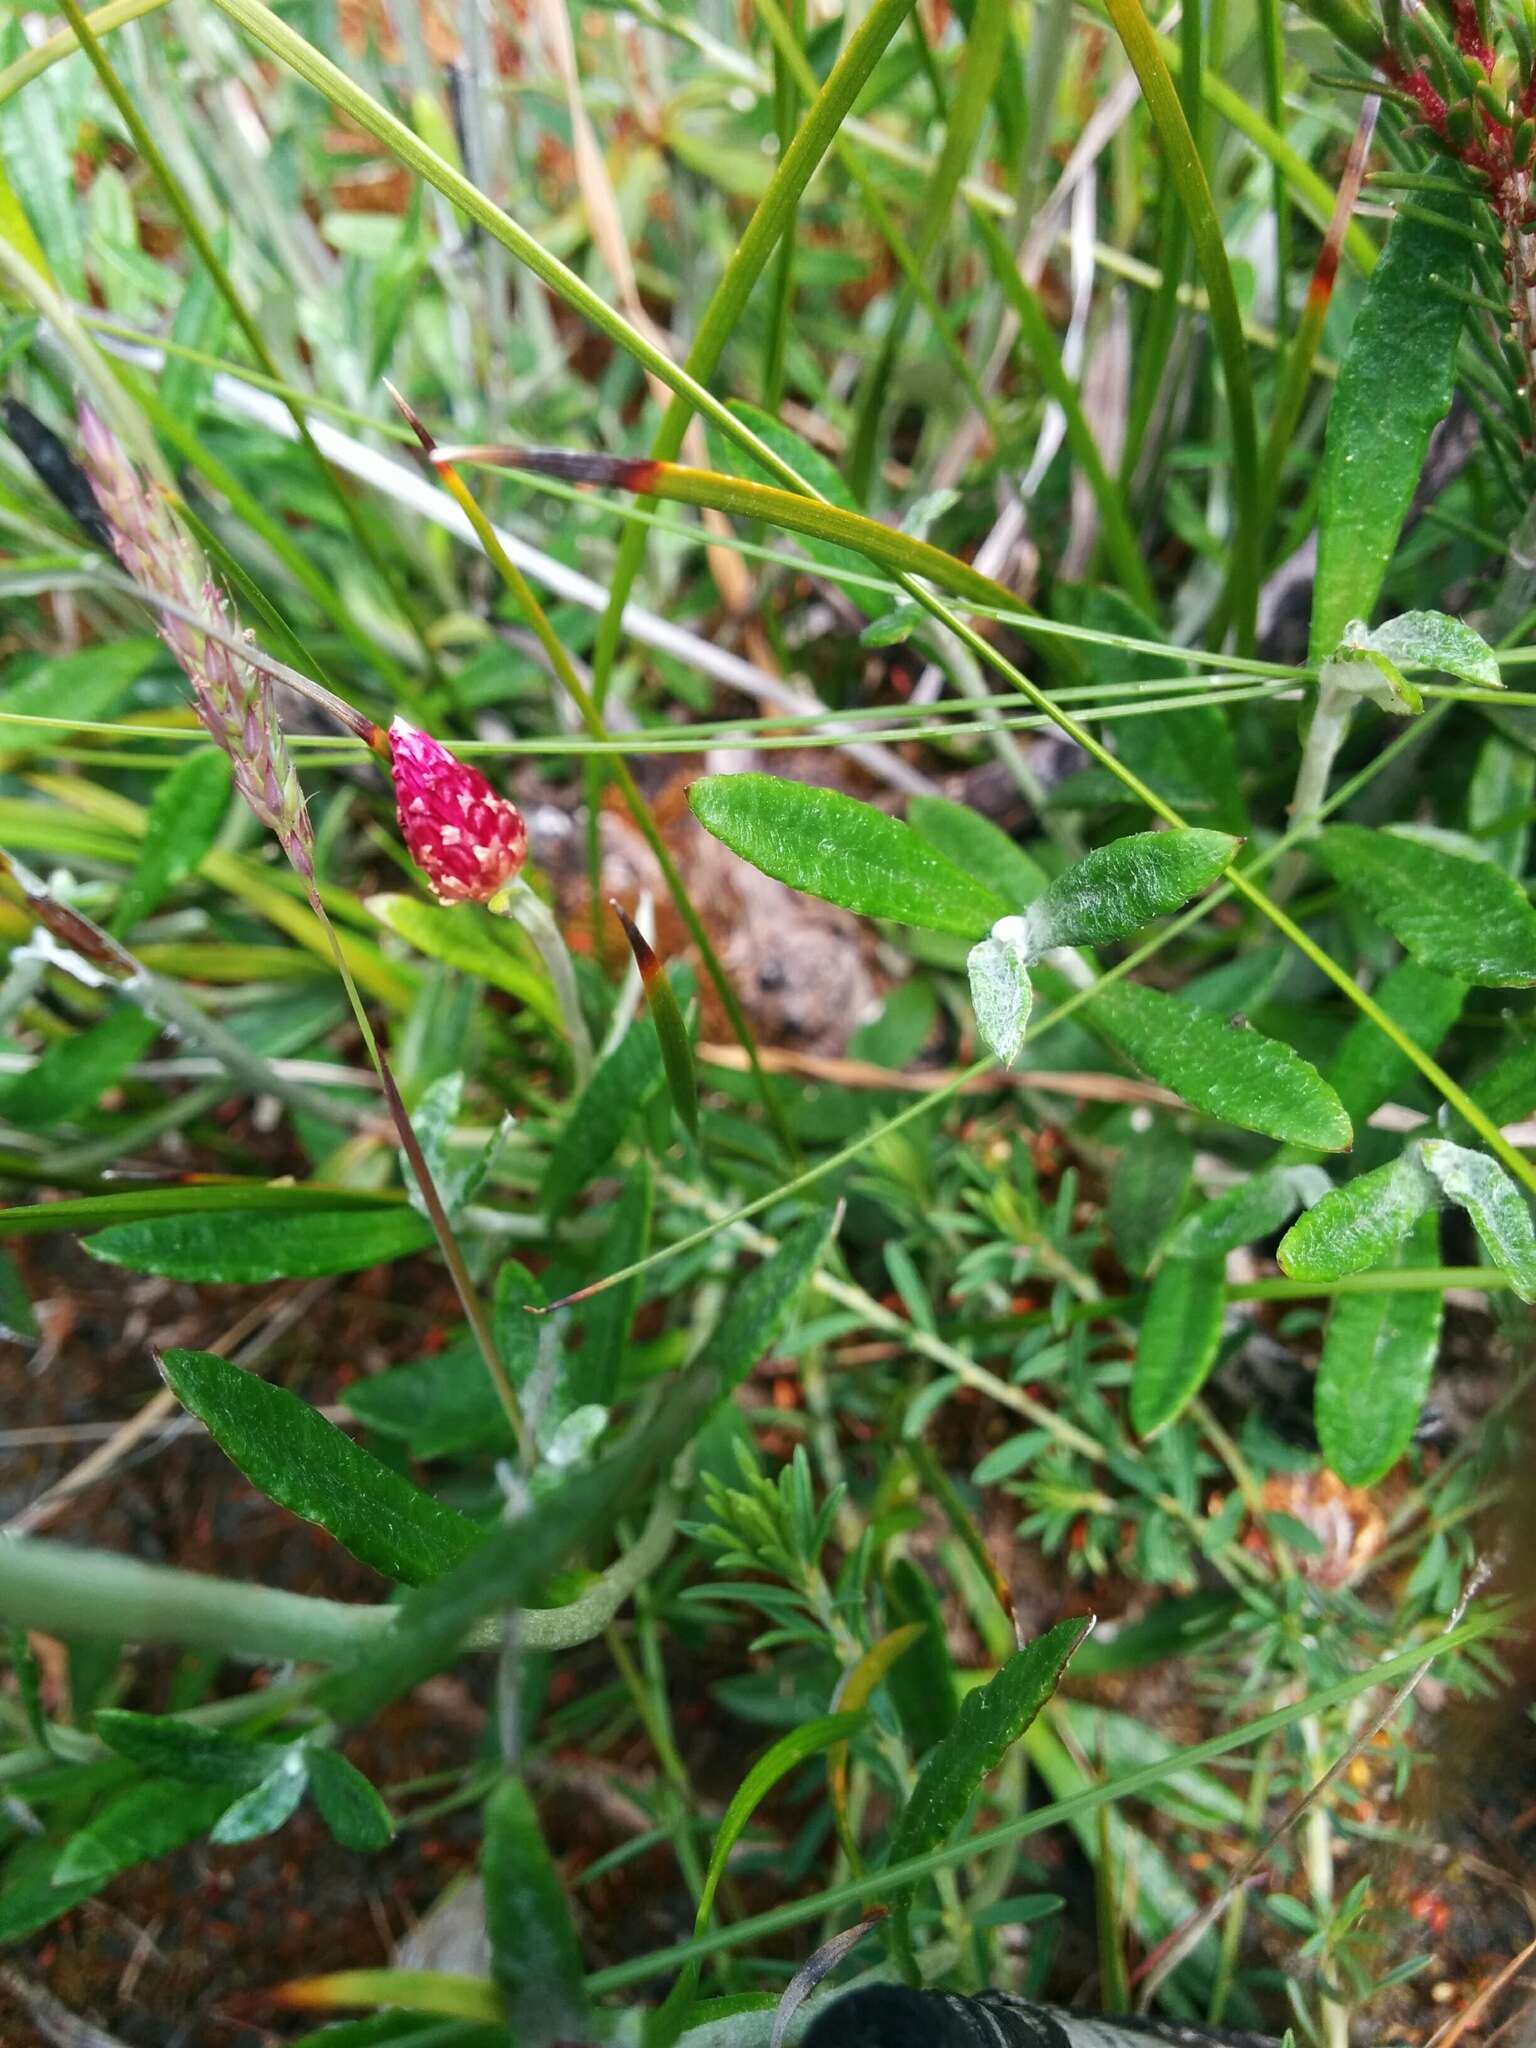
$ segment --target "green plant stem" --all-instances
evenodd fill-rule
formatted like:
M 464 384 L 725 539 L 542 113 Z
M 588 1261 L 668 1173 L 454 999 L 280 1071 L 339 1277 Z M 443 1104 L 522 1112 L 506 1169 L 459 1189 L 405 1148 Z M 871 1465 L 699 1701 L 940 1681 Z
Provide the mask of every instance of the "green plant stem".
M 749 1061 L 762 1103 L 787 1153 L 794 1158 L 797 1149 L 760 1060 L 752 1028 L 625 758 L 615 755 L 609 769 L 630 814 L 648 846 L 726 1012 L 731 1028 Z M 439 477 L 469 520 L 485 552 L 502 577 L 576 709 L 590 737 L 601 742 L 610 738 L 594 696 L 581 680 L 526 577 L 507 554 L 494 527 L 450 463 L 433 464 Z
M 185 190 L 159 148 L 77 0 L 60 0 L 60 7 L 79 47 L 84 51 L 125 126 L 136 152 L 150 169 L 183 230 L 260 367 L 269 377 L 278 377 L 280 369 L 260 327 L 246 305 Z M 364 552 L 419 642 L 428 675 L 438 675 L 436 658 L 412 604 L 380 553 L 355 504 L 325 460 L 311 432 L 303 407 L 287 394 L 283 397 L 301 444 L 340 509 L 359 548 Z M 375 648 L 373 657 L 403 702 L 419 710 L 422 702 L 411 680 L 382 649 Z
M 35 45 L 0 71 L 0 106 L 59 61 L 75 53 L 80 46 L 72 29 L 65 29 Z M 100 36 L 166 6 L 169 0 L 109 0 L 109 4 L 102 6 L 85 17 L 93 35 Z
M 334 1666 L 348 1663 L 392 1633 L 399 1613 L 393 1604 L 342 1602 L 270 1589 L 38 1538 L 19 1537 L 0 1542 L 0 1619 L 13 1626 L 55 1631 L 66 1617 L 72 1634 L 107 1642 L 172 1643 L 265 1662 L 290 1660 Z M 600 1637 L 639 1586 L 660 1567 L 674 1540 L 682 1502 L 671 1486 L 662 1488 L 635 1543 L 574 1600 L 559 1607 L 517 1610 L 516 1631 L 522 1649 L 540 1652 L 572 1649 Z M 494 1618 L 470 1631 L 465 1648 L 491 1648 L 501 1639 L 500 1621 Z

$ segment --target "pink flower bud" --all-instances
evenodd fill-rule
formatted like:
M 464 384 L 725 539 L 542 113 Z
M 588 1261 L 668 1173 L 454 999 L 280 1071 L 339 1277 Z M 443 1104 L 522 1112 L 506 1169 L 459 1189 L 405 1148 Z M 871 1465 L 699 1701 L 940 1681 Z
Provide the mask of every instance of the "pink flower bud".
M 409 853 L 441 903 L 488 902 L 516 877 L 527 854 L 527 827 L 515 805 L 498 795 L 478 770 L 460 762 L 436 740 L 397 716 L 388 731 L 400 828 Z

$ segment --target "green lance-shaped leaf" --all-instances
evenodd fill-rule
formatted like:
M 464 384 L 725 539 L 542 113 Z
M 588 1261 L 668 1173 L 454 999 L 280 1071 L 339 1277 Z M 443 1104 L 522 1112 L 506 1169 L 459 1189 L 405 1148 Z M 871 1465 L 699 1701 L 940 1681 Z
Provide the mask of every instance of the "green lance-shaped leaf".
M 1408 1058 L 1369 1017 L 1359 1016 L 1349 1027 L 1327 1074 L 1353 1125 L 1361 1125 L 1381 1104 L 1394 1097 L 1416 1072 Z M 1433 1054 L 1459 1015 L 1467 994 L 1465 984 L 1441 975 L 1408 957 L 1397 964 L 1373 991 L 1377 1004 L 1420 1049 Z
M 1216 877 L 1231 859 L 1240 842 L 1228 835 L 1204 829 L 1180 829 L 1129 835 L 1097 848 L 1064 870 L 1031 905 L 1021 920 L 1020 941 L 1029 960 L 1058 947 L 1095 945 L 1131 934 L 1155 917 L 1173 912 Z
M 1333 1186 L 1320 1167 L 1303 1165 L 1274 1167 L 1255 1174 L 1221 1196 L 1207 1202 L 1179 1225 L 1166 1242 L 1165 1256 L 1171 1259 L 1213 1258 L 1273 1234 L 1301 1208 L 1321 1200 Z
M 429 1460 L 476 1450 L 502 1455 L 514 1447 L 507 1416 L 485 1369 L 476 1340 L 466 1335 L 430 1357 L 354 1381 L 343 1390 L 341 1397 L 349 1410 L 370 1429 L 407 1444 L 413 1457 Z M 518 1320 L 526 1325 L 531 1320 L 520 1312 Z
M 1000 938 L 987 938 L 971 949 L 967 962 L 970 991 L 979 1035 L 986 1046 L 1005 1066 L 1011 1066 L 1022 1052 L 1034 992 L 1021 948 Z
M 475 1550 L 484 1538 L 472 1522 L 423 1491 L 357 1444 L 298 1397 L 210 1354 L 171 1350 L 163 1359 L 164 1374 L 173 1391 L 254 1486 L 280 1505 L 323 1528 L 355 1556 L 398 1583 L 417 1585 L 436 1579 Z
M 8 717 L 42 717 L 93 723 L 114 717 L 134 684 L 160 652 L 160 643 L 152 637 L 136 637 L 48 660 L 33 667 L 23 678 L 0 691 L 0 769 L 14 770 L 23 753 L 44 744 L 55 746 L 63 734 L 8 723 Z
M 625 1351 L 641 1291 L 641 1276 L 637 1274 L 592 1298 L 583 1311 L 581 1341 L 569 1354 L 566 1364 L 566 1390 L 573 1407 L 588 1403 L 611 1406 L 619 1386 Z M 618 1272 L 641 1261 L 649 1250 L 653 1200 L 652 1178 L 648 1163 L 641 1158 L 626 1175 L 622 1192 L 613 1206 L 608 1229 L 596 1248 L 596 1269 L 602 1273 Z
M 293 1814 L 302 1799 L 307 1785 L 307 1753 L 297 1744 L 283 1753 L 275 1767 L 253 1788 L 228 1806 L 211 1829 L 210 1840 L 216 1844 L 231 1845 L 261 1838 L 279 1830 Z
M 0 1120 L 27 1131 L 47 1131 L 59 1123 L 75 1122 L 92 1111 L 103 1092 L 114 1085 L 157 1036 L 159 1025 L 128 1001 L 119 1001 L 96 1024 L 50 1044 L 30 1070 L 0 1079 Z
M 1211 1116 L 1276 1139 L 1323 1150 L 1346 1150 L 1352 1142 L 1353 1130 L 1335 1092 L 1310 1063 L 1282 1042 L 1194 1009 L 1159 991 L 1122 981 L 1100 990 L 1084 1008 L 1085 1020 L 1156 1080 Z
M 1225 1301 L 1224 1268 L 1220 1258 L 1170 1259 L 1159 1270 L 1150 1293 L 1139 1336 L 1130 1397 L 1130 1418 L 1138 1436 L 1150 1437 L 1176 1419 L 1199 1391 L 1217 1358 L 1222 1332 Z
M 316 1746 L 307 1750 L 310 1795 L 333 1837 L 343 1847 L 362 1852 L 375 1852 L 388 1845 L 395 1831 L 392 1817 L 381 1795 L 365 1776 L 335 1750 Z
M 1408 1448 L 1429 1387 L 1439 1345 L 1444 1297 L 1436 1290 L 1340 1295 L 1329 1319 L 1313 1400 L 1319 1441 L 1327 1466 L 1349 1484 L 1366 1487 L 1379 1481 Z M 1397 1265 L 1408 1268 L 1432 1268 L 1438 1261 L 1438 1219 L 1425 1213 L 1397 1254 Z
M 937 796 L 915 796 L 906 810 L 909 825 L 942 856 L 1008 904 L 1013 913 L 1025 909 L 1048 885 L 1048 876 L 1038 863 L 1001 828 L 968 806 Z
M 558 1000 L 546 974 L 529 959 L 515 923 L 494 916 L 479 905 L 440 906 L 413 895 L 384 893 L 366 898 L 366 907 L 379 922 L 429 958 L 462 971 L 519 1000 L 558 1034 L 563 1028 Z
M 163 901 L 178 884 L 196 870 L 214 842 L 229 803 L 233 777 L 229 759 L 219 747 L 196 749 L 161 782 L 149 810 L 148 824 L 137 867 L 120 895 L 110 928 L 116 936 L 126 936 Z
M 687 1027 L 678 998 L 654 950 L 625 910 L 615 902 L 612 906 L 621 923 L 635 959 L 649 1013 L 654 1024 L 673 1106 L 690 1136 L 697 1139 L 699 1123 L 697 1079 Z
M 540 1188 L 541 1206 L 552 1216 L 559 1213 L 607 1165 L 636 1116 L 663 1082 L 663 1067 L 658 1036 L 647 1020 L 637 1020 L 618 1043 L 599 1063 L 566 1118 L 549 1152 Z
M 110 1226 L 86 1241 L 86 1249 L 96 1258 L 144 1273 L 213 1284 L 256 1284 L 289 1277 L 311 1277 L 356 1271 L 422 1251 L 432 1243 L 431 1224 L 404 1206 L 388 1210 L 247 1216 L 235 1221 L 229 1214 L 213 1212 L 172 1216 Z
M 147 1771 L 194 1782 L 246 1789 L 260 1782 L 285 1754 L 285 1746 L 244 1739 L 234 1733 L 203 1727 L 173 1715 L 163 1716 L 106 1708 L 95 1715 L 92 1727 L 100 1740 Z
M 886 1607 L 893 1627 L 922 1623 L 923 1634 L 892 1666 L 885 1679 L 886 1688 L 913 1753 L 920 1758 L 949 1733 L 960 1710 L 955 1670 L 938 1596 L 928 1575 L 909 1559 L 900 1558 L 891 1566 L 885 1581 Z
M 1278 1261 L 1285 1274 L 1300 1280 L 1329 1281 L 1368 1270 L 1384 1262 L 1427 1210 L 1438 1205 L 1438 1185 L 1423 1163 L 1420 1145 L 1414 1144 L 1387 1165 L 1351 1179 L 1325 1196 L 1291 1228 L 1278 1248 Z
M 1536 984 L 1536 913 L 1519 884 L 1493 861 L 1464 855 L 1403 831 L 1340 825 L 1326 828 L 1314 845 L 1317 858 L 1422 965 L 1465 982 L 1487 986 L 1528 986 Z
M 1344 638 L 1349 621 L 1371 615 L 1421 471 L 1431 434 L 1450 405 L 1465 305 L 1453 293 L 1469 269 L 1471 244 L 1451 230 L 1401 215 L 1396 219 L 1353 326 L 1329 412 L 1320 489 L 1318 556 L 1309 657 L 1319 667 Z M 1460 219 L 1468 212 L 1465 201 L 1447 194 L 1438 204 Z M 1434 279 L 1454 287 L 1444 292 Z
M 1536 1301 L 1536 1236 L 1527 1200 L 1504 1169 L 1492 1157 L 1442 1140 L 1428 1140 L 1420 1146 L 1424 1163 L 1447 1197 L 1464 1207 L 1492 1259 L 1508 1276 L 1521 1300 Z
M 849 796 L 759 773 L 703 777 L 687 791 L 691 809 L 707 830 L 761 871 L 801 891 L 864 915 L 979 940 L 1009 908 L 1009 904 L 938 853 L 910 827 Z
M 961 1822 L 982 1782 L 1034 1720 L 1055 1691 L 1067 1663 L 1092 1624 L 1088 1617 L 1065 1619 L 1012 1657 L 988 1682 L 967 1695 L 949 1732 L 929 1754 L 891 1837 L 888 1860 L 893 1865 L 941 1846 Z M 892 1933 L 900 1955 L 910 1958 L 913 1887 L 902 1886 L 890 1900 Z
M 785 1233 L 777 1249 L 731 1290 L 728 1306 L 703 1350 L 703 1365 L 715 1378 L 719 1399 L 733 1392 L 788 1327 L 801 1293 L 825 1255 L 837 1212 L 829 1210 L 798 1224 Z
M 504 2000 L 508 2024 L 520 2048 L 551 2048 L 555 2042 L 587 2039 L 590 2030 L 588 2001 L 583 1986 L 582 1957 L 563 1890 L 546 1847 L 535 1809 L 523 1783 L 511 1777 L 501 1780 L 486 1802 L 482 1871 L 493 1974 Z

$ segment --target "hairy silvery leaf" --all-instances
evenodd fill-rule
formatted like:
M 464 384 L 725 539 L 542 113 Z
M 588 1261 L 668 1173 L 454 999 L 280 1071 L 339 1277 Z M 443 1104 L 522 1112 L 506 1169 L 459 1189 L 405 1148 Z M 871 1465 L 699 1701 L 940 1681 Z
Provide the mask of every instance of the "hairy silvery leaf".
M 1005 1066 L 1012 1065 L 1022 1050 L 1033 994 L 1027 967 L 1019 949 L 1005 940 L 994 937 L 979 942 L 967 956 L 970 988 L 979 1033 L 984 1043 Z
M 1094 850 L 1062 872 L 1032 904 L 1022 920 L 1008 919 L 1003 937 L 1018 938 L 1029 961 L 1060 947 L 1097 944 L 1133 933 L 1152 918 L 1175 911 L 1226 867 L 1239 843 L 1233 836 L 1208 830 L 1178 829 L 1129 835 Z
M 1424 1162 L 1449 1198 L 1465 1208 L 1485 1247 L 1525 1302 L 1536 1301 L 1536 1234 L 1526 1200 L 1504 1169 L 1491 1157 L 1443 1140 L 1427 1140 L 1421 1147 Z
M 1325 1195 L 1287 1234 L 1277 1250 L 1278 1263 L 1289 1277 L 1306 1280 L 1334 1280 L 1380 1265 L 1438 1197 L 1436 1181 L 1426 1170 L 1417 1144 L 1386 1165 L 1356 1177 Z
M 1350 621 L 1344 639 L 1320 668 L 1320 685 L 1369 700 L 1391 715 L 1413 716 L 1423 712 L 1422 692 L 1406 678 L 1389 656 L 1371 644 L 1371 638 L 1362 621 Z
M 1504 687 L 1497 659 L 1490 645 L 1478 632 L 1460 620 L 1438 611 L 1413 611 L 1390 619 L 1369 633 L 1368 645 L 1395 663 L 1412 665 L 1442 672 L 1474 686 L 1497 689 Z

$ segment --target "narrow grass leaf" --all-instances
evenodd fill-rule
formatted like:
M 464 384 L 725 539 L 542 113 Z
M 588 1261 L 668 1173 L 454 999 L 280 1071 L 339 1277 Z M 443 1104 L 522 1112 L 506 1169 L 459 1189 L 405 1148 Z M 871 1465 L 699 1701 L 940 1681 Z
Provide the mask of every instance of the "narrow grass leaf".
M 1226 834 L 1201 829 L 1179 828 L 1128 835 L 1104 844 L 1073 863 L 1030 906 L 1024 918 L 1022 942 L 1030 959 L 1059 947 L 1092 946 L 1132 934 L 1155 917 L 1173 912 L 1214 879 L 1231 860 L 1240 842 Z
M 1263 508 L 1258 446 L 1245 335 L 1221 229 L 1204 168 L 1160 44 L 1139 0 L 1107 0 L 1108 12 L 1138 78 L 1188 225 L 1207 294 L 1211 325 L 1224 376 L 1232 439 L 1232 462 L 1236 517 L 1230 576 L 1232 608 L 1240 650 L 1251 649 L 1257 604 Z
M 563 1889 L 547 1849 L 532 1800 L 522 1781 L 508 1776 L 499 1782 L 485 1803 L 482 1869 L 494 1976 L 514 2038 L 526 2048 L 549 2048 L 552 2043 L 585 2039 L 590 2034 L 590 2015 L 582 1978 L 582 1957 Z
M 113 1225 L 85 1241 L 88 1252 L 105 1262 L 164 1277 L 215 1284 L 257 1284 L 283 1278 L 324 1276 L 361 1270 L 425 1250 L 434 1242 L 430 1223 L 406 1208 L 383 1211 L 250 1216 L 236 1229 L 226 1213 L 207 1211 Z
M 1054 1692 L 1072 1654 L 1092 1626 L 1091 1617 L 1075 1617 L 1060 1622 L 1011 1658 L 988 1682 L 967 1694 L 950 1731 L 929 1754 L 893 1831 L 887 1861 L 894 1866 L 942 1846 L 960 1823 L 982 1783 L 1034 1720 Z M 913 1887 L 903 1883 L 890 1897 L 892 1931 L 899 1954 L 910 1958 Z
M 1319 1442 L 1327 1464 L 1346 1484 L 1374 1486 L 1408 1450 L 1429 1387 L 1439 1347 L 1444 1297 L 1426 1290 L 1340 1296 L 1334 1305 L 1325 1336 L 1314 1399 Z M 1438 1225 L 1434 1215 L 1423 1215 L 1396 1256 L 1399 1267 L 1433 1267 L 1438 1261 Z
M 1536 983 L 1536 913 L 1519 884 L 1493 861 L 1465 856 L 1406 833 L 1351 825 L 1328 826 L 1316 841 L 1316 857 L 1341 885 L 1350 890 L 1421 965 L 1476 986 L 1530 986 Z
M 339 1187 L 274 1184 L 258 1181 L 202 1183 L 190 1175 L 184 1184 L 77 1198 L 0 1209 L 0 1234 L 7 1236 L 31 1235 L 67 1228 L 83 1233 L 101 1230 L 106 1225 L 201 1214 L 212 1216 L 243 1212 L 251 1216 L 308 1216 L 341 1209 L 354 1216 L 404 1213 L 403 1202 L 377 1193 Z
M 1222 1332 L 1225 1302 L 1223 1262 L 1218 1258 L 1190 1258 L 1165 1261 L 1153 1283 L 1139 1335 L 1130 1398 L 1130 1419 L 1138 1436 L 1148 1438 L 1173 1422 L 1197 1394 L 1217 1359 Z
M 1415 218 L 1398 216 L 1355 319 L 1329 411 L 1319 495 L 1317 572 L 1314 585 L 1309 659 L 1320 666 L 1344 638 L 1352 619 L 1370 617 L 1421 472 L 1430 436 L 1450 405 L 1465 307 L 1460 299 L 1436 288 L 1433 279 L 1464 283 L 1471 267 L 1471 245 L 1455 233 Z M 1453 197 L 1446 202 L 1462 219 L 1470 209 Z
M 1526 1198 L 1503 1168 L 1493 1158 L 1443 1140 L 1428 1140 L 1421 1146 L 1423 1161 L 1448 1198 L 1464 1207 L 1494 1263 L 1507 1275 L 1523 1302 L 1536 1302 L 1536 1234 Z
M 25 754 L 40 745 L 36 735 L 7 724 L 7 715 L 50 718 L 95 723 L 112 719 L 125 702 L 133 686 L 161 651 L 157 639 L 136 636 L 40 662 L 22 678 L 0 691 L 0 764 L 13 771 Z M 63 738 L 63 731 L 47 736 L 50 748 Z
M 1329 1281 L 1367 1270 L 1384 1262 L 1428 1208 L 1437 1205 L 1437 1184 L 1423 1163 L 1420 1146 L 1414 1143 L 1389 1164 L 1351 1179 L 1326 1195 L 1291 1228 L 1277 1250 L 1278 1263 L 1287 1275 L 1295 1279 Z
M 333 1838 L 344 1848 L 362 1852 L 376 1852 L 387 1846 L 394 1834 L 394 1823 L 386 1803 L 368 1779 L 335 1750 L 314 1745 L 306 1751 L 311 1796 Z
M 210 1353 L 169 1351 L 162 1366 L 171 1389 L 254 1486 L 287 1510 L 321 1526 L 357 1558 L 399 1583 L 421 1585 L 438 1578 L 480 1546 L 483 1533 L 465 1517 L 441 1503 L 369 1453 L 296 1396 Z
M 698 1091 L 695 1065 L 687 1027 L 675 990 L 651 946 L 622 906 L 613 904 L 633 954 L 649 1012 L 654 1025 L 673 1107 L 691 1138 L 697 1140 L 699 1127 Z
M 860 914 L 978 939 L 1007 911 L 1007 904 L 938 853 L 909 827 L 851 796 L 757 773 L 707 776 L 689 786 L 688 801 L 699 822 L 733 851 L 779 881 Z
M 1152 1077 L 1198 1108 L 1226 1122 L 1284 1141 L 1329 1151 L 1349 1148 L 1354 1132 L 1338 1098 L 1312 1064 L 1279 1040 L 1192 1009 L 1160 991 L 1122 981 L 1096 992 L 1084 1010 L 1085 1020 Z

